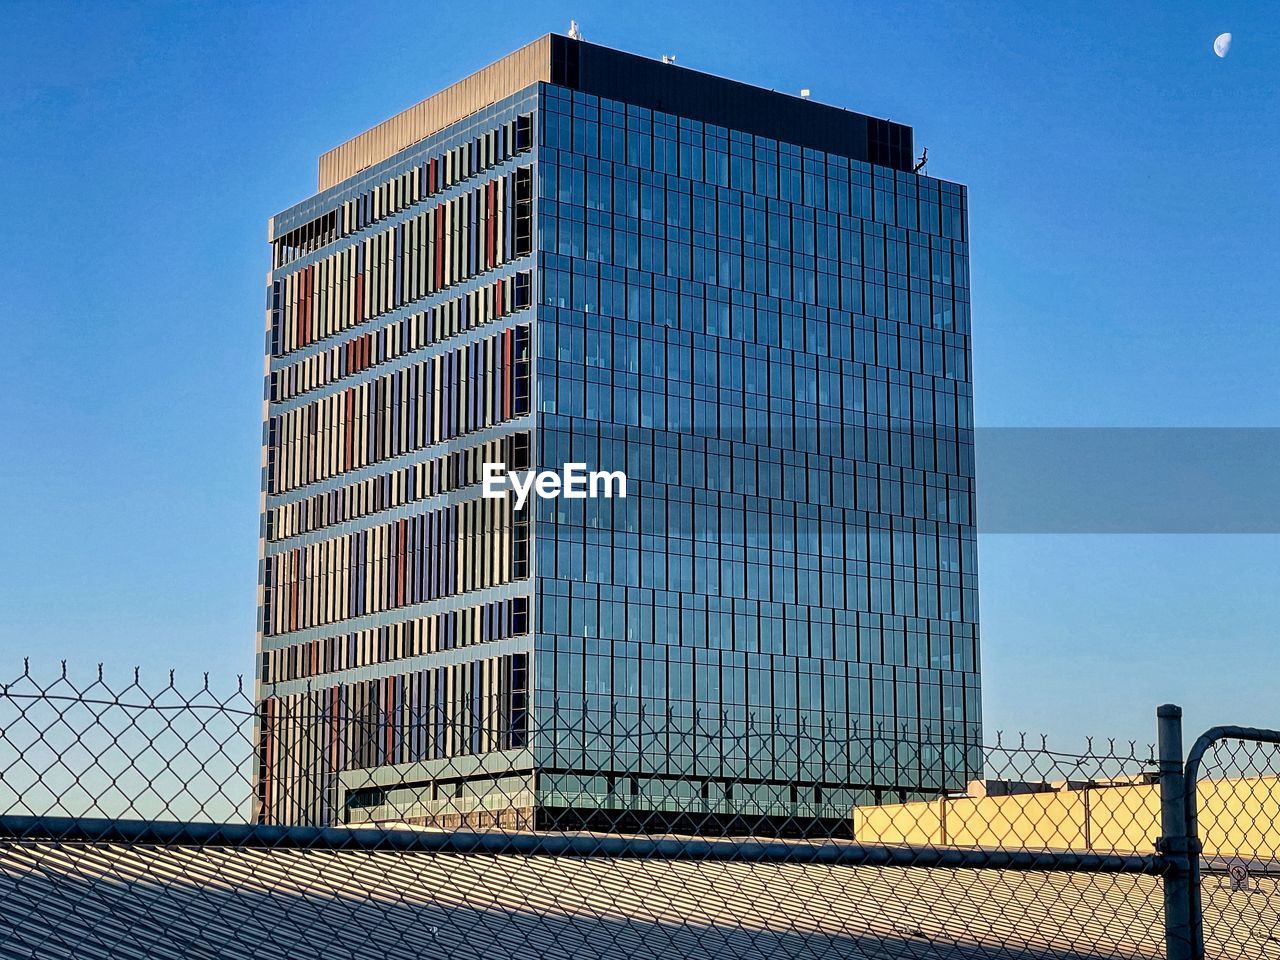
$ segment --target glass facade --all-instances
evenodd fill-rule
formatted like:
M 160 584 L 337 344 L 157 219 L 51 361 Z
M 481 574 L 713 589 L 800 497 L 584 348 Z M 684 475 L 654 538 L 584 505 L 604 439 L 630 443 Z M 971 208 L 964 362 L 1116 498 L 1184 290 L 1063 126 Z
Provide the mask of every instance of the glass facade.
M 938 794 L 979 774 L 980 717 L 965 188 L 947 182 L 539 82 L 452 125 L 272 220 L 260 622 L 259 819 L 276 822 L 338 822 L 398 817 L 448 823 L 517 809 L 521 825 L 622 826 L 659 816 L 672 828 L 765 829 L 846 822 L 854 804 Z M 485 462 L 556 469 L 571 461 L 628 475 L 626 499 L 483 500 L 478 482 Z
M 543 500 L 536 505 L 537 612 L 535 726 L 547 806 L 665 811 L 694 799 L 706 813 L 840 819 L 855 804 L 961 788 L 977 772 L 980 716 L 965 191 L 955 185 L 550 86 L 544 92 L 538 164 L 538 247 L 541 257 L 536 359 L 539 462 L 625 470 L 634 490 L 626 500 Z

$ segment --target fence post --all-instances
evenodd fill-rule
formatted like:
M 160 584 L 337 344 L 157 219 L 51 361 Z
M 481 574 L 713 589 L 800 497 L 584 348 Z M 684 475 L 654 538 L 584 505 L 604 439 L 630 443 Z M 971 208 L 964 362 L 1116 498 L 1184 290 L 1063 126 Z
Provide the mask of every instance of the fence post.
M 1193 960 L 1190 905 L 1190 844 L 1188 835 L 1185 803 L 1181 708 L 1171 703 L 1157 707 L 1159 788 L 1161 804 L 1161 836 L 1156 847 L 1169 867 L 1163 876 L 1166 952 L 1167 960 Z

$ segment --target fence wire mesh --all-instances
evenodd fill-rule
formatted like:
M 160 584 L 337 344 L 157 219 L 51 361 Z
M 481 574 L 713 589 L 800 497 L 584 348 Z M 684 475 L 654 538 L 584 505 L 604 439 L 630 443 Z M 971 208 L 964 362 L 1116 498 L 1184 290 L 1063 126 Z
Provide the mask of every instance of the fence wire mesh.
M 1213 737 L 1210 731 L 1211 743 L 1198 764 L 1197 776 L 1187 785 L 1194 798 L 1200 847 L 1200 919 L 1206 956 L 1215 956 L 1226 945 L 1241 947 L 1239 956 L 1280 957 L 1280 777 L 1280 744 L 1233 736 Z M 1254 731 L 1265 736 L 1270 732 Z
M 925 757 L 911 754 L 917 769 L 933 764 L 936 786 L 910 791 L 883 788 L 883 764 L 900 763 L 902 736 L 874 725 L 846 732 L 836 753 L 868 782 L 822 787 L 823 770 L 803 771 L 806 743 L 781 743 L 777 728 L 717 733 L 711 725 L 671 728 L 672 718 L 636 718 L 622 732 L 634 749 L 601 754 L 632 761 L 624 769 L 566 770 L 555 763 L 568 736 L 554 714 L 516 740 L 484 713 L 431 719 L 404 702 L 335 710 L 264 708 L 248 683 L 222 691 L 203 684 L 69 676 L 65 669 L 44 679 L 27 670 L 0 691 L 0 955 L 11 956 L 658 957 L 1142 957 L 1163 955 L 1162 859 L 1155 853 L 1161 810 L 1151 747 L 1095 741 L 1078 754 L 1055 752 L 1042 738 L 997 737 L 994 745 Z M 1227 923 L 1210 923 L 1211 956 L 1274 955 L 1266 918 L 1274 915 L 1270 885 Z M 642 778 L 648 752 L 693 749 L 685 779 Z M 1205 874 L 1206 900 L 1218 905 L 1220 876 Z M 765 752 L 783 748 L 802 765 L 790 768 Z M 574 731 L 589 759 L 592 727 Z M 759 773 L 795 769 L 792 784 Z M 397 737 L 419 738 L 417 755 Z

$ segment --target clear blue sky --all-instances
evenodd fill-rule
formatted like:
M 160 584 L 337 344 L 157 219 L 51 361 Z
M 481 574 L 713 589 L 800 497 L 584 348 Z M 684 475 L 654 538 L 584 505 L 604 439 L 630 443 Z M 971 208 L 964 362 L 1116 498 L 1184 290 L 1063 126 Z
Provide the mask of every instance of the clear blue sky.
M 317 154 L 530 39 L 579 19 L 587 39 L 780 89 L 812 88 L 815 98 L 914 124 L 934 174 L 970 184 L 977 414 L 980 426 L 1280 426 L 1276 166 L 1280 148 L 1280 20 L 1262 4 L 1224 3 L 1083 4 L 586 2 L 494 5 L 479 19 L 468 4 L 204 4 L 6 4 L 0 15 L 0 183 L 4 183 L 0 308 L 4 328 L 0 460 L 0 675 L 13 675 L 23 654 L 50 670 L 59 658 L 184 675 L 252 673 L 266 217 L 313 192 Z M 1227 721 L 1280 725 L 1273 686 L 1280 673 L 1280 538 L 1257 536 L 990 536 L 981 537 L 983 660 L 988 729 L 1048 731 L 1065 748 L 1087 733 L 1149 738 L 1158 701 L 1183 702 L 1191 727 Z M 1225 61 L 1211 55 L 1212 38 L 1229 29 L 1236 43 Z

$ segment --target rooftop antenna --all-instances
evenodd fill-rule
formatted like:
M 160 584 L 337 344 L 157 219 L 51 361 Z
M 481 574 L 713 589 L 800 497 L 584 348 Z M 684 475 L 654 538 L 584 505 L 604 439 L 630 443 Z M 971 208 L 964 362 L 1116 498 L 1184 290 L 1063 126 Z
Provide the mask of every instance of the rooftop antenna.
M 568 35 L 569 39 L 582 40 L 583 38 L 578 21 L 574 20 L 571 20 Z
M 918 160 L 915 163 L 912 169 L 912 172 L 918 174 L 923 174 L 927 165 L 928 159 L 928 148 L 924 146 L 922 154 Z
M 672 54 L 662 55 L 662 62 L 665 64 L 675 64 L 677 59 L 676 55 Z
M 808 88 L 802 88 L 799 94 L 801 98 L 808 99 L 811 97 L 811 90 Z

